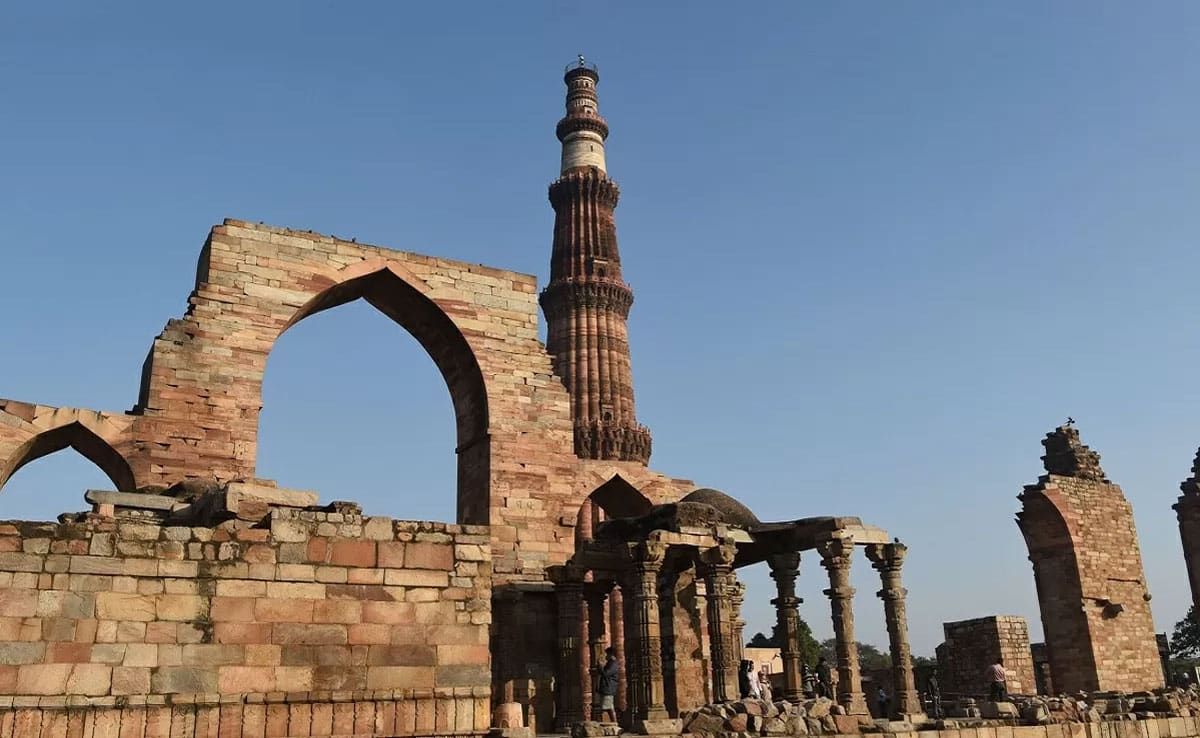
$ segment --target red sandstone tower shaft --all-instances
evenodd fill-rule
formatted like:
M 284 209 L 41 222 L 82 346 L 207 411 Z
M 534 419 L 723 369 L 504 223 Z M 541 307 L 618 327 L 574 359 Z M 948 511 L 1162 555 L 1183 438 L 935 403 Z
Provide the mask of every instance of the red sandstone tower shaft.
M 582 458 L 648 462 L 651 450 L 651 433 L 636 421 L 627 325 L 634 294 L 622 280 L 614 216 L 620 189 L 606 174 L 604 147 L 609 128 L 598 112 L 597 70 L 581 62 L 567 71 L 564 80 L 567 86 L 566 115 L 557 125 L 556 134 L 562 145 L 561 176 L 549 186 L 549 198 L 556 214 L 550 280 L 540 299 L 548 324 L 547 347 L 572 400 L 576 454 Z

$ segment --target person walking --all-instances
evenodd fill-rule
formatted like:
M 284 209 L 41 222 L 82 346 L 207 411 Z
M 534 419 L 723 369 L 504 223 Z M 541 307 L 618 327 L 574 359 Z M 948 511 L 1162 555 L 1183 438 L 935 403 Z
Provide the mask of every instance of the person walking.
M 879 717 L 883 719 L 888 719 L 890 716 L 890 698 L 883 686 L 880 686 L 877 691 L 877 704 L 879 712 Z
M 599 677 L 596 702 L 602 722 L 616 723 L 615 706 L 615 698 L 619 687 L 620 665 L 616 657 L 616 652 L 612 646 L 605 649 L 606 661 L 601 668 Z
M 989 699 L 994 702 L 1007 701 L 1006 678 L 1006 672 L 1002 658 L 998 658 L 995 663 L 988 667 L 987 673 L 987 677 L 989 684 Z

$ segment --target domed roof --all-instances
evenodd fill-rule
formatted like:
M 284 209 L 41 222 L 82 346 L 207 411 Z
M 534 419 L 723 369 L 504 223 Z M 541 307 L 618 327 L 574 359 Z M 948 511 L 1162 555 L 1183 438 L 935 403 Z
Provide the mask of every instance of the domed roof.
M 693 491 L 682 498 L 679 502 L 687 502 L 702 503 L 717 509 L 722 515 L 726 523 L 743 527 L 749 527 L 761 523 L 756 515 L 748 508 L 737 500 L 718 490 L 707 488 L 702 488 Z

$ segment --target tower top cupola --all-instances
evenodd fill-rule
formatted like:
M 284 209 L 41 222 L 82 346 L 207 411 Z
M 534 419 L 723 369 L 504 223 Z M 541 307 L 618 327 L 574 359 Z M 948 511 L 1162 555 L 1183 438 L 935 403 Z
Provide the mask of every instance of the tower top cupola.
M 599 115 L 597 89 L 599 78 L 598 67 L 586 61 L 581 54 L 577 61 L 567 67 L 563 77 L 568 89 L 566 100 L 566 115 L 556 125 L 556 134 L 562 145 L 561 173 L 583 168 L 594 168 L 606 173 L 605 152 L 605 141 L 609 132 L 607 122 Z

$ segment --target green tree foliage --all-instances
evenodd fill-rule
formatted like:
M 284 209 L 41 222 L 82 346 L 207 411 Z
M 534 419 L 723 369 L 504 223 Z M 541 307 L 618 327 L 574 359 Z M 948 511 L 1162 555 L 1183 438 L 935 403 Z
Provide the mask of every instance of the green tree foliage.
M 1185 617 L 1176 624 L 1170 642 L 1172 656 L 1179 658 L 1191 658 L 1200 657 L 1200 621 L 1193 605 L 1188 611 Z
M 889 652 L 880 650 L 873 645 L 857 642 L 860 669 L 865 670 L 891 668 L 891 660 Z M 820 656 L 824 657 L 831 664 L 836 662 L 835 639 L 831 638 L 820 643 Z
M 811 665 L 815 664 L 820 652 L 820 646 L 814 637 L 808 624 L 800 617 L 799 624 L 799 643 L 802 662 Z M 755 634 L 746 646 L 752 648 L 782 648 L 783 638 L 777 622 L 772 628 L 771 636 L 767 637 L 761 632 Z

